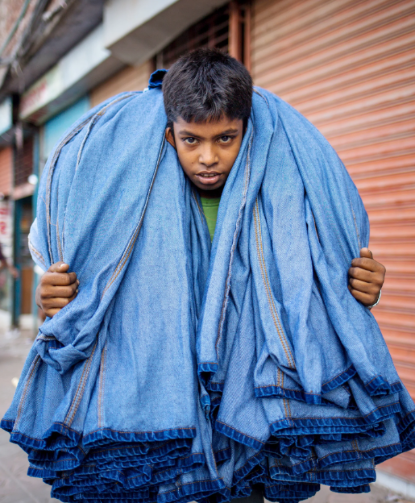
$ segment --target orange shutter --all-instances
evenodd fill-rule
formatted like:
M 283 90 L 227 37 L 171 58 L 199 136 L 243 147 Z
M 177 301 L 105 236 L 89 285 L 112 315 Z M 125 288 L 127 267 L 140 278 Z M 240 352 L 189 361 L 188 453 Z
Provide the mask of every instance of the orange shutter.
M 12 172 L 13 164 L 13 153 L 11 147 L 6 147 L 0 150 L 0 193 L 5 196 L 10 195 L 12 186 L 12 178 L 13 170 Z
M 256 0 L 253 5 L 251 57 L 254 83 L 274 92 L 298 109 L 323 133 L 340 155 L 356 184 L 364 201 L 371 223 L 370 247 L 375 257 L 387 267 L 387 274 L 380 304 L 373 311 L 392 354 L 398 373 L 415 400 L 415 90 L 415 2 L 411 0 Z M 411 451 L 382 465 L 382 469 L 415 482 L 415 452 Z

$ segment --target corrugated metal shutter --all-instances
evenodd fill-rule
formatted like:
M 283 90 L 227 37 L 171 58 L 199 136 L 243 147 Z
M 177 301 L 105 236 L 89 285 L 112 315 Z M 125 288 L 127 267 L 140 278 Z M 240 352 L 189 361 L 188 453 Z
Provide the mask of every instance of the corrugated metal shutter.
M 13 173 L 12 169 L 13 165 L 13 152 L 11 147 L 7 147 L 0 150 L 0 193 L 5 196 L 10 195 L 12 186 L 12 179 Z
M 161 51 L 156 55 L 156 64 L 157 68 L 168 68 L 181 56 L 193 50 L 204 47 L 218 48 L 228 53 L 229 37 L 229 20 L 230 14 L 228 6 L 225 5 L 199 21 L 187 29 L 171 42 Z
M 299 0 L 256 0 L 253 5 L 252 32 L 252 72 L 255 83 L 276 93 L 303 113 L 329 140 L 345 163 L 357 186 L 368 210 L 371 226 L 370 246 L 376 258 L 386 266 L 387 274 L 381 302 L 374 312 L 392 354 L 397 370 L 411 394 L 415 398 L 415 131 L 415 2 L 411 0 Z M 415 452 L 411 451 L 382 465 L 383 469 L 415 481 Z
M 14 187 L 26 185 L 28 182 L 28 177 L 32 174 L 33 170 L 33 136 L 25 138 L 23 144 L 21 148 L 16 148 L 14 162 Z
M 94 107 L 100 103 L 113 96 L 122 92 L 133 91 L 141 91 L 147 87 L 149 78 L 152 71 L 152 63 L 148 61 L 138 67 L 129 67 L 125 68 L 92 90 L 90 94 L 91 106 Z

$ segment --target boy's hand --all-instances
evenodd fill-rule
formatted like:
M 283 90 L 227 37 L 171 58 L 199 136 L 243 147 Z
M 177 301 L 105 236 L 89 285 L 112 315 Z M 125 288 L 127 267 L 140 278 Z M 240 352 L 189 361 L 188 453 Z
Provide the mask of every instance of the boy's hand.
M 352 266 L 349 270 L 349 283 L 348 288 L 352 295 L 365 306 L 371 306 L 377 302 L 382 287 L 384 282 L 386 270 L 384 266 L 374 260 L 371 251 L 367 248 L 362 248 L 360 251 L 360 258 L 356 258 L 352 260 Z
M 36 291 L 36 304 L 44 311 L 47 316 L 52 317 L 75 298 L 77 294 L 79 282 L 77 279 L 76 273 L 72 272 L 68 273 L 69 265 L 63 262 L 59 262 L 52 265 L 42 277 Z

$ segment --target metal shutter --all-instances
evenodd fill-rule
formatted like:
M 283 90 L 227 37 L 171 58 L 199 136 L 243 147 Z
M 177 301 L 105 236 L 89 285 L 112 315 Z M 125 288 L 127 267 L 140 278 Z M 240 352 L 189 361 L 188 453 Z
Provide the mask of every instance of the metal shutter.
M 0 193 L 6 196 L 10 195 L 12 187 L 12 183 L 13 173 L 12 169 L 13 167 L 13 152 L 11 147 L 6 147 L 0 150 Z
M 190 27 L 182 33 L 157 54 L 155 59 L 157 68 L 168 68 L 181 56 L 192 50 L 203 47 L 213 47 L 221 49 L 226 52 L 228 51 L 229 35 L 229 9 L 227 5 L 216 10 L 211 14 L 207 16 Z
M 415 137 L 415 2 L 411 0 L 394 1 L 390 0 L 256 0 L 253 5 L 252 24 L 252 72 L 255 83 L 276 93 L 299 110 L 323 133 L 340 155 L 357 185 L 369 215 L 371 226 L 370 247 L 375 257 L 387 267 L 387 274 L 380 305 L 373 310 L 401 377 L 415 400 Z M 415 481 L 415 452 L 411 451 L 382 465 L 382 469 Z

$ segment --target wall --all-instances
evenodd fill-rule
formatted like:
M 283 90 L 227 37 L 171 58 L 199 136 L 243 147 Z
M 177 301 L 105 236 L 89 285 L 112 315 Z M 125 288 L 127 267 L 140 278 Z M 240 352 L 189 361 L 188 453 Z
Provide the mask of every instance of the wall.
M 147 87 L 149 78 L 152 71 L 152 64 L 150 60 L 137 67 L 128 66 L 91 91 L 90 98 L 91 106 L 94 107 L 109 98 L 119 93 L 129 91 L 141 91 Z

